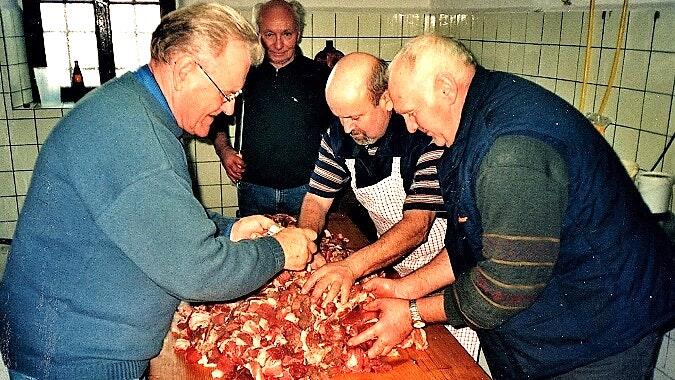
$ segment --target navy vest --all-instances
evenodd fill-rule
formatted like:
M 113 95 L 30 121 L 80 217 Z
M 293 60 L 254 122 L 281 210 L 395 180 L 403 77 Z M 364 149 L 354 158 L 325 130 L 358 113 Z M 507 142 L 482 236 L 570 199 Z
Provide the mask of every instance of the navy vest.
M 555 148 L 566 162 L 569 175 L 569 202 L 562 225 L 559 256 L 549 283 L 535 302 L 496 329 L 478 331 L 495 378 L 543 378 L 559 374 L 623 351 L 635 344 L 645 335 L 675 320 L 675 307 L 672 277 L 675 266 L 672 244 L 649 212 L 614 151 L 583 115 L 562 99 L 537 85 L 511 74 L 488 71 L 478 66 L 466 100 L 455 142 L 445 153 L 439 165 L 439 177 L 449 220 L 446 242 L 455 273 L 465 272 L 483 259 L 481 217 L 475 200 L 475 183 L 481 162 L 497 137 L 508 135 L 519 135 L 537 138 Z

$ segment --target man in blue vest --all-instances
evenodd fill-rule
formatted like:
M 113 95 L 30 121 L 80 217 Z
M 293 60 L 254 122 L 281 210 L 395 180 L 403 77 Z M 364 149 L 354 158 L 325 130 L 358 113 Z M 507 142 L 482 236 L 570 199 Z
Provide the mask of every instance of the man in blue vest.
M 412 40 L 397 54 L 390 67 L 390 92 L 395 110 L 405 118 L 409 132 L 420 130 L 431 136 L 436 144 L 448 147 L 437 168 L 448 218 L 448 231 L 445 242 L 449 255 L 439 255 L 427 266 L 400 280 L 372 280 L 368 287 L 381 297 L 367 307 L 381 312 L 379 322 L 349 342 L 354 345 L 370 339 L 376 340 L 368 355 L 384 354 L 413 328 L 432 322 L 447 322 L 456 327 L 469 326 L 477 330 L 492 374 L 495 379 L 584 378 L 640 379 L 651 377 L 664 329 L 671 327 L 675 316 L 673 283 L 674 261 L 672 244 L 656 223 L 611 147 L 582 114 L 562 99 L 535 84 L 510 74 L 489 71 L 477 65 L 471 53 L 460 42 L 429 34 Z M 443 287 L 443 293 L 418 299 L 419 295 Z

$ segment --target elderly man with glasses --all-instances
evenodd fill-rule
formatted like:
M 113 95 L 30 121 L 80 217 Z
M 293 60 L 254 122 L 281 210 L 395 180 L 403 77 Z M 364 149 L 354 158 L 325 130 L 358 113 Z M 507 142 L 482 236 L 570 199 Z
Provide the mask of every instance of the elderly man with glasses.
M 59 122 L 42 148 L 19 220 L 0 293 L 0 346 L 12 378 L 87 379 L 127 379 L 140 377 L 160 349 L 179 301 L 222 301 L 235 299 L 259 288 L 283 269 L 303 270 L 316 250 L 316 232 L 288 227 L 272 237 L 250 238 L 262 235 L 274 222 L 258 215 L 236 221 L 205 210 L 193 194 L 185 153 L 180 139 L 185 133 L 205 137 L 216 114 L 233 112 L 233 99 L 242 88 L 249 66 L 260 61 L 262 50 L 253 27 L 231 8 L 222 5 L 203 3 L 176 10 L 163 18 L 152 37 L 150 64 L 109 82 L 84 98 Z

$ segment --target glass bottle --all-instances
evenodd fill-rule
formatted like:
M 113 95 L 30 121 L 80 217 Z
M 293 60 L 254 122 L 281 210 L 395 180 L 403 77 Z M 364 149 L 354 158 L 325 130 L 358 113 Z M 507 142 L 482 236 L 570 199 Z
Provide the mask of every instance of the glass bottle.
M 73 71 L 71 79 L 71 85 L 73 88 L 82 89 L 84 88 L 83 76 L 80 68 L 79 63 L 76 59 L 74 63 Z
M 326 44 L 323 50 L 317 53 L 314 59 L 330 68 L 332 68 L 344 55 L 341 51 L 337 50 L 334 46 L 334 40 L 326 40 Z

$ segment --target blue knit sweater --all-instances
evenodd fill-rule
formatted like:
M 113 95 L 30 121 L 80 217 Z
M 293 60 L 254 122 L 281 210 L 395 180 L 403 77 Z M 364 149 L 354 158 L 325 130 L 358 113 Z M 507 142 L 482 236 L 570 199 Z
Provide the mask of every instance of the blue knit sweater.
M 8 367 L 38 378 L 57 379 L 119 379 L 139 377 L 152 357 L 159 353 L 173 314 L 180 300 L 211 301 L 229 300 L 256 290 L 284 267 L 284 254 L 278 242 L 270 237 L 234 243 L 218 232 L 229 230 L 233 221 L 207 213 L 193 194 L 185 153 L 179 139 L 182 132 L 168 108 L 131 73 L 109 82 L 80 101 L 59 123 L 41 149 L 32 180 L 19 220 L 0 293 L 0 345 Z

